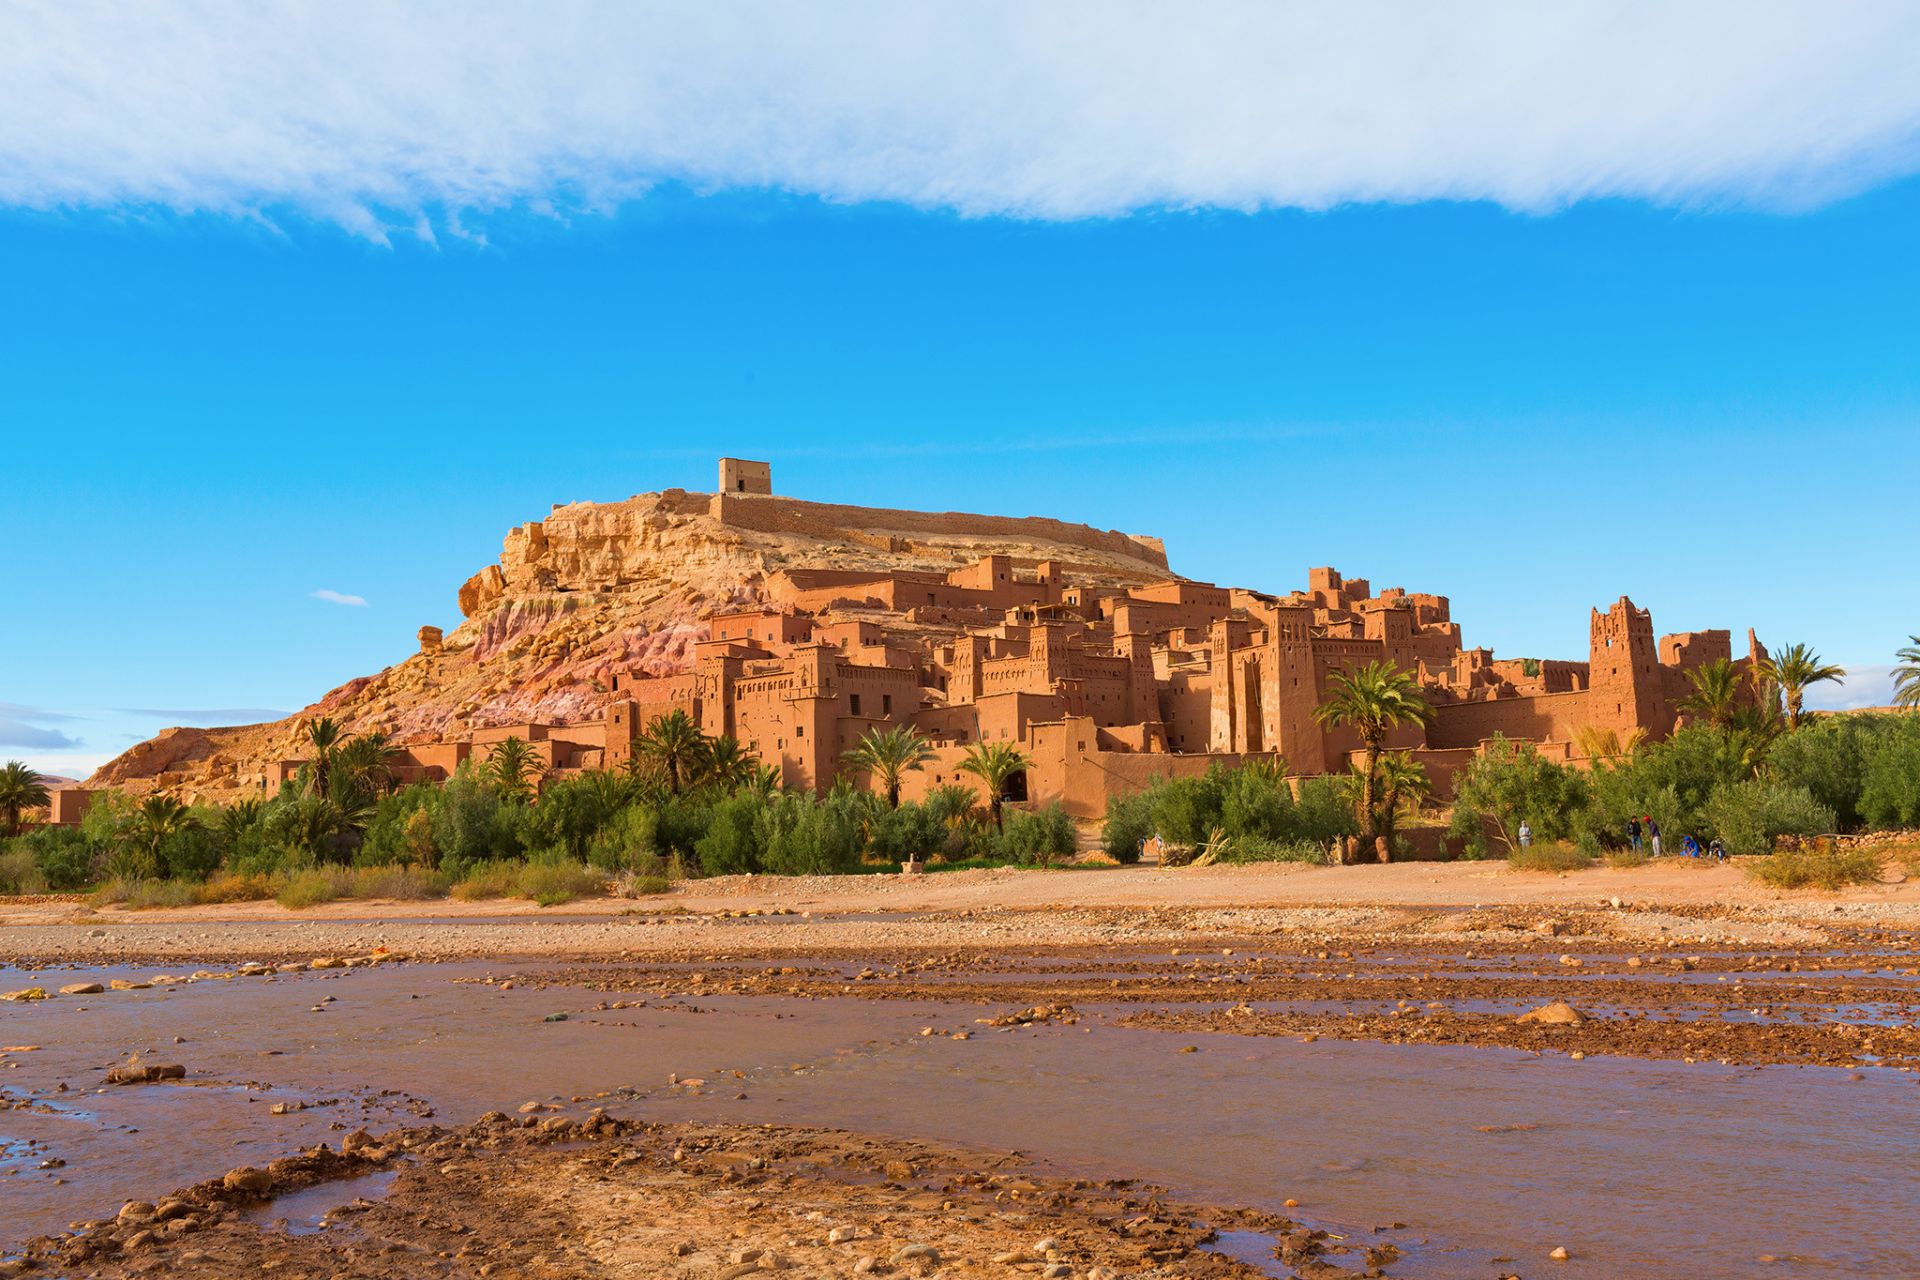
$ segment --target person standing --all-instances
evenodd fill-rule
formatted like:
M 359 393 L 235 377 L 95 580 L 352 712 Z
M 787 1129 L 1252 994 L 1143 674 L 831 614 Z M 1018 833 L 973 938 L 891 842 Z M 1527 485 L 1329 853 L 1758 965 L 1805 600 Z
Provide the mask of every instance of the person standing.
M 1640 852 L 1642 845 L 1642 838 L 1640 822 L 1637 816 L 1629 819 L 1627 826 L 1627 832 L 1631 850 L 1636 853 Z
M 1530 847 L 1532 840 L 1532 831 L 1530 826 L 1523 818 L 1518 829 L 1518 838 L 1521 848 Z
M 1662 840 L 1660 827 L 1653 817 L 1649 815 L 1645 819 L 1645 825 L 1650 843 L 1652 857 L 1658 858 L 1662 856 Z

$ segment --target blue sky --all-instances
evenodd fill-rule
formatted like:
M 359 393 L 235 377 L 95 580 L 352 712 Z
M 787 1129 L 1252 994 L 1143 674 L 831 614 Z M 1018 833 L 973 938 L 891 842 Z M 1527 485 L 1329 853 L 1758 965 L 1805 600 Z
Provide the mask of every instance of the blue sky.
M 1109 176 L 1142 168 L 1131 132 L 1098 174 L 1022 146 L 1018 124 L 985 120 L 945 189 L 873 148 L 848 172 L 840 144 L 704 172 L 648 152 L 570 168 L 464 160 L 459 137 L 414 139 L 429 157 L 391 172 L 344 120 L 326 161 L 265 167 L 253 151 L 159 162 L 168 147 L 211 136 L 225 102 L 116 152 L 76 123 L 70 161 L 52 165 L 0 126 L 0 427 L 7 441 L 0 538 L 31 566 L 0 626 L 0 754 L 73 775 L 167 724 L 257 718 L 406 656 L 418 624 L 454 625 L 457 584 L 495 557 L 504 531 L 560 502 L 710 484 L 719 453 L 772 459 L 779 491 L 822 500 L 1056 516 L 1165 537 L 1177 571 L 1281 591 L 1327 562 L 1382 584 L 1449 593 L 1469 639 L 1510 655 L 1584 656 L 1587 609 L 1629 592 L 1663 630 L 1749 626 L 1854 666 L 1882 665 L 1920 624 L 1911 485 L 1920 453 L 1920 284 L 1920 105 L 1874 101 L 1869 141 L 1835 159 L 1783 134 L 1779 164 L 1749 137 L 1642 151 L 1658 163 L 1630 173 L 1601 141 L 1548 174 L 1528 155 L 1501 167 L 1467 147 L 1435 178 L 1415 147 L 1392 147 L 1302 193 L 1255 146 L 1202 174 L 1168 167 L 1139 190 Z M 1803 111 L 1829 135 L 1854 81 L 1840 53 L 1830 103 Z M 1606 134 L 1574 112 L 1565 136 Z M 509 187 L 474 194 L 475 172 Z

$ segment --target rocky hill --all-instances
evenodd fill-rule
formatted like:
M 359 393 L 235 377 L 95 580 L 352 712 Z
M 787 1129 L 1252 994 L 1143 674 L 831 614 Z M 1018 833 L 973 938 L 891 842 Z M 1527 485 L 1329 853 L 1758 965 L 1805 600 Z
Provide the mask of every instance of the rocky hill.
M 253 789 L 270 761 L 299 757 L 303 722 L 330 715 L 351 732 L 384 731 L 400 740 L 457 739 L 477 728 L 531 721 L 571 723 L 601 718 L 609 674 L 630 668 L 660 674 L 685 668 L 712 612 L 772 600 L 780 570 L 808 568 L 947 571 L 988 554 L 1008 554 L 1023 562 L 1061 560 L 1079 580 L 1119 584 L 1167 578 L 1166 552 L 1157 540 L 1046 519 L 903 511 L 829 505 L 770 495 L 700 494 L 669 490 L 617 502 L 568 504 L 507 534 L 502 556 L 459 587 L 460 627 L 444 636 L 422 627 L 419 650 L 391 667 L 348 682 L 286 720 L 247 726 L 168 729 L 100 767 L 87 784 L 218 797 Z

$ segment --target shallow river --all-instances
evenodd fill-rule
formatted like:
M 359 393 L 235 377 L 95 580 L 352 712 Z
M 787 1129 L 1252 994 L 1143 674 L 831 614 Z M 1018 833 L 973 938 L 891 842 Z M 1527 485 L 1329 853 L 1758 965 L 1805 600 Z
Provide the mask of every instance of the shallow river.
M 0 1091 L 35 1107 L 0 1111 L 0 1247 L 164 1191 L 366 1126 L 376 1131 L 431 1113 L 450 1125 L 527 1102 L 630 1089 L 604 1106 L 643 1117 L 829 1125 L 1017 1149 L 1061 1172 L 1154 1180 L 1186 1198 L 1273 1207 L 1297 1198 L 1295 1217 L 1408 1249 L 1393 1275 L 1487 1277 L 1510 1269 L 1528 1277 L 1825 1275 L 1920 1276 L 1920 1242 L 1910 1228 L 1920 1197 L 1919 1076 L 1869 1069 L 1741 1068 L 1596 1057 L 1581 1062 L 1501 1050 L 1182 1034 L 1114 1027 L 1085 1004 L 1080 1025 L 977 1029 L 983 1006 L 872 1000 L 689 996 L 623 1011 L 591 1012 L 599 993 L 483 986 L 484 965 L 407 965 L 0 1005 L 0 1046 L 41 1046 L 5 1056 Z M 189 1067 L 189 1084 L 101 1089 L 105 1070 L 135 1051 Z M 0 989 L 152 975 L 149 968 L 0 972 Z M 696 1090 L 666 1084 L 672 1074 L 706 1081 Z M 1563 1265 L 1544 1260 L 1556 1244 L 1574 1255 Z M 276 1116 L 274 1103 L 309 1104 Z

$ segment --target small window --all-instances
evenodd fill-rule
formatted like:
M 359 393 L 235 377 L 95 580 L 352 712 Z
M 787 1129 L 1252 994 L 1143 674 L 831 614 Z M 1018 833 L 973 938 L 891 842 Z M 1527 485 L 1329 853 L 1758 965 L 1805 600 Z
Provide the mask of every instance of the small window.
M 744 479 L 740 479 L 736 481 L 737 487 L 737 491 L 745 492 L 746 487 Z
M 885 716 L 891 713 L 891 695 L 887 694 L 882 694 L 882 715 Z
M 850 711 L 853 716 L 859 716 L 861 713 L 861 699 L 859 694 L 852 694 L 850 697 Z
M 796 739 L 804 737 L 804 725 L 796 725 L 795 733 Z

